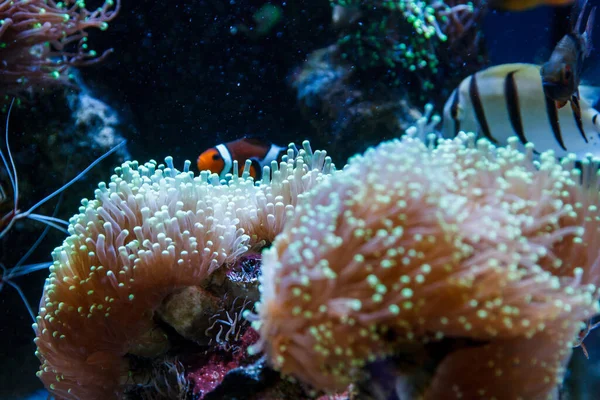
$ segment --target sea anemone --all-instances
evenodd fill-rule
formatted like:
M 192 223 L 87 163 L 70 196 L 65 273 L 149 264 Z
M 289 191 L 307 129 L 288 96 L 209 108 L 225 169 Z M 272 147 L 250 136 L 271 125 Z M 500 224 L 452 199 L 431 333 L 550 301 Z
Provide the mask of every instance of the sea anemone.
M 353 159 L 345 169 L 314 188 L 299 204 L 293 216 L 270 249 L 263 251 L 261 298 L 253 324 L 262 336 L 254 351 L 263 349 L 274 367 L 322 390 L 343 391 L 349 383 L 364 380 L 368 367 L 379 360 L 403 357 L 417 365 L 420 361 L 412 357 L 431 345 L 448 341 L 467 343 L 437 358 L 435 365 L 416 366 L 431 372 L 425 384 L 418 388 L 418 396 L 426 399 L 453 398 L 539 399 L 555 395 L 582 322 L 597 313 L 600 242 L 596 162 L 584 161 L 584 173 L 574 168 L 572 159 L 559 163 L 550 151 L 534 162 L 531 144 L 524 153 L 517 149 L 517 139 L 500 148 L 462 132 L 456 139 L 427 142 L 410 135 L 380 145 Z M 395 390 L 401 399 L 407 386 L 398 384 Z M 400 369 L 399 380 L 416 373 Z
M 94 200 L 83 200 L 78 214 L 70 219 L 69 236 L 53 253 L 54 263 L 45 285 L 35 328 L 37 349 L 36 354 L 42 362 L 38 375 L 54 396 L 67 399 L 105 399 L 121 397 L 130 370 L 126 356 L 132 349 L 163 349 L 164 338 L 154 334 L 153 314 L 166 296 L 178 289 L 189 286 L 207 286 L 216 271 L 223 271 L 250 248 L 259 247 L 274 238 L 293 209 L 299 197 L 334 169 L 330 159 L 321 151 L 313 153 L 306 142 L 299 154 L 291 148 L 282 162 L 265 168 L 263 181 L 255 183 L 246 171 L 242 176 L 232 175 L 228 182 L 218 180 L 218 176 L 203 172 L 196 178 L 190 170 L 188 161 L 182 173 L 175 169 L 171 158 L 166 158 L 166 164 L 127 162 L 117 169 L 109 184 L 101 183 L 96 191 Z

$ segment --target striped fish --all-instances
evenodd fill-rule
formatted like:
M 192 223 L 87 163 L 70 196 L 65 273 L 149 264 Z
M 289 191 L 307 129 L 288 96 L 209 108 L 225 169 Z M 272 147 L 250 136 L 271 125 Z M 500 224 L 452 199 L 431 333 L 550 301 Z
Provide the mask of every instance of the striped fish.
M 536 65 L 515 63 L 494 66 L 478 72 L 464 79 L 451 95 L 444 107 L 443 137 L 455 137 L 459 131 L 472 131 L 496 144 L 504 145 L 509 137 L 516 136 L 523 145 L 529 142 L 533 142 L 537 151 L 555 150 L 557 157 L 563 157 L 570 153 L 575 153 L 578 158 L 583 158 L 588 152 L 600 157 L 600 124 L 599 113 L 586 102 L 575 98 L 578 107 L 565 107 L 558 109 L 555 102 L 544 94 L 540 72 L 540 67 Z

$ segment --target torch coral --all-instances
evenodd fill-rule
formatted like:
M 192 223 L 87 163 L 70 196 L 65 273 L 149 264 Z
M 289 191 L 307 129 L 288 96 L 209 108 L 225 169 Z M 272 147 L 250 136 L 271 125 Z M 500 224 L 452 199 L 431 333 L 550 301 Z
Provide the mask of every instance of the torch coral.
M 535 162 L 530 144 L 525 154 L 517 149 L 515 139 L 506 147 L 498 148 L 463 133 L 453 140 L 440 140 L 437 147 L 409 135 L 400 140 L 386 142 L 351 160 L 345 169 L 313 189 L 296 208 L 294 216 L 269 249 L 264 251 L 261 297 L 253 325 L 262 335 L 256 349 L 264 349 L 275 368 L 321 389 L 342 391 L 349 383 L 362 379 L 368 364 L 386 357 L 410 354 L 410 350 L 445 340 L 467 340 L 471 343 L 442 357 L 420 395 L 425 399 L 456 398 L 536 399 L 554 396 L 582 322 L 598 312 L 596 286 L 600 277 L 600 215 L 598 208 L 597 164 L 588 162 L 584 169 L 584 185 L 580 185 L 580 171 L 573 168 L 571 159 L 560 165 L 552 153 L 545 153 Z
M 213 273 L 232 263 L 249 248 L 273 239 L 300 196 L 335 168 L 323 151 L 313 153 L 306 142 L 305 147 L 294 159 L 292 149 L 282 163 L 265 167 L 263 181 L 256 184 L 246 173 L 241 177 L 233 176 L 227 184 L 205 171 L 195 178 L 187 161 L 183 172 L 176 171 L 170 158 L 166 159 L 167 167 L 151 162 L 141 166 L 136 162 L 128 162 L 117 168 L 108 185 L 101 183 L 96 191 L 94 200 L 83 200 L 80 212 L 70 220 L 69 237 L 53 253 L 54 262 L 40 304 L 40 312 L 35 325 L 37 352 L 42 364 L 38 375 L 52 394 L 65 399 L 104 399 L 120 397 L 129 370 L 125 356 L 129 350 L 140 346 L 144 340 L 161 340 L 147 334 L 153 327 L 153 312 L 168 294 L 181 287 L 207 285 Z
M 0 68 L 0 79 L 3 93 L 18 93 L 25 89 L 33 87 L 39 88 L 58 83 L 64 84 L 68 79 L 68 67 L 79 66 L 100 61 L 113 50 L 108 50 L 99 56 L 96 52 L 88 48 L 86 29 L 91 28 L 107 29 L 109 21 L 117 15 L 120 7 L 120 0 L 106 0 L 101 8 L 91 11 L 86 10 L 84 0 L 67 0 L 58 3 L 52 0 L 0 0 L 0 57 L 2 61 Z

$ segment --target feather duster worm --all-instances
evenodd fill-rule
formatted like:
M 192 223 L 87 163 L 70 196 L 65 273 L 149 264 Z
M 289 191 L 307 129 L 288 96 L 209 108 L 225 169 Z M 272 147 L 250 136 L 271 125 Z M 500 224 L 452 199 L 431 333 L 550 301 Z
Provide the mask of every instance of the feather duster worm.
M 382 144 L 351 160 L 345 169 L 313 189 L 269 249 L 264 251 L 260 301 L 253 324 L 262 337 L 255 350 L 264 349 L 274 367 L 322 390 L 341 391 L 350 383 L 362 379 L 367 364 L 445 339 L 468 339 L 478 345 L 461 348 L 443 357 L 418 397 L 426 399 L 455 398 L 537 399 L 555 396 L 582 321 L 597 313 L 600 258 L 597 166 L 584 165 L 584 186 L 570 160 L 561 166 L 551 152 L 543 154 L 540 161 L 532 161 L 532 147 L 528 144 L 526 154 L 517 150 L 516 139 L 502 149 L 463 133 L 454 140 L 441 140 L 436 147 L 412 136 Z
M 108 185 L 101 183 L 93 201 L 83 200 L 80 212 L 70 220 L 69 237 L 53 252 L 54 264 L 45 285 L 36 325 L 37 355 L 42 363 L 38 376 L 56 397 L 68 399 L 118 399 L 122 394 L 121 386 L 128 379 L 128 365 L 125 356 L 133 348 L 160 346 L 161 339 L 152 333 L 154 311 L 168 294 L 179 288 L 206 284 L 213 272 L 234 261 L 250 247 L 274 239 L 299 196 L 335 168 L 322 151 L 313 153 L 307 143 L 295 159 L 291 157 L 264 169 L 262 182 L 255 183 L 246 173 L 241 177 L 234 175 L 226 185 L 215 176 L 203 171 L 198 178 L 188 171 L 189 161 L 183 172 L 177 171 L 168 157 L 166 167 L 152 162 L 140 166 L 135 162 L 128 162 L 116 171 Z

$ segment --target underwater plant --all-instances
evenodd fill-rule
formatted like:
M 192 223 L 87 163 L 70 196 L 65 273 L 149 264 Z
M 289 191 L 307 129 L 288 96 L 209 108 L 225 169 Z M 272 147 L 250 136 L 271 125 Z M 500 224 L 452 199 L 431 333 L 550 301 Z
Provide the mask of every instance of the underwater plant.
M 195 178 L 187 161 L 182 172 L 175 169 L 172 158 L 166 158 L 166 164 L 127 162 L 118 168 L 108 184 L 100 183 L 93 200 L 84 199 L 77 215 L 70 219 L 69 236 L 53 253 L 54 262 L 45 285 L 36 324 L 36 353 L 42 364 L 37 374 L 52 394 L 65 399 L 103 399 L 120 397 L 132 368 L 126 354 L 158 355 L 169 345 L 153 320 L 154 312 L 169 294 L 189 286 L 207 287 L 227 274 L 227 268 L 252 247 L 260 248 L 274 239 L 304 193 L 334 171 L 334 166 L 323 151 L 313 152 L 306 141 L 303 151 L 291 147 L 283 161 L 264 168 L 262 181 L 256 182 L 249 176 L 249 160 L 242 176 L 234 175 L 223 181 L 205 171 Z M 233 171 L 239 171 L 235 162 Z
M 600 227 L 598 161 L 584 160 L 583 170 L 575 169 L 572 157 L 559 163 L 552 152 L 543 152 L 538 161 L 533 161 L 533 145 L 527 144 L 525 152 L 518 150 L 518 138 L 512 138 L 506 147 L 497 147 L 485 140 L 475 141 L 475 135 L 462 133 L 456 139 L 424 140 L 408 134 L 400 140 L 385 142 L 352 159 L 344 170 L 319 184 L 307 194 L 271 247 L 263 252 L 260 302 L 252 325 L 262 336 L 253 351 L 264 350 L 273 367 L 319 389 L 342 392 L 350 383 L 375 382 L 382 369 L 369 373 L 380 361 L 387 361 L 388 392 L 378 398 L 414 398 L 433 399 L 466 398 L 526 399 L 555 398 L 573 347 L 580 344 L 582 323 L 598 313 L 600 266 Z
M 117 17 L 120 7 L 120 0 L 105 0 L 102 6 L 92 11 L 86 10 L 86 1 L 76 0 L 67 0 L 59 2 L 52 0 L 0 0 L 0 58 L 2 62 L 0 66 L 0 81 L 2 94 L 19 95 L 28 90 L 35 91 L 55 85 L 69 84 L 69 68 L 93 64 L 102 61 L 113 49 L 106 50 L 100 55 L 94 50 L 89 49 L 86 30 L 90 28 L 108 29 L 108 22 Z

